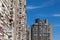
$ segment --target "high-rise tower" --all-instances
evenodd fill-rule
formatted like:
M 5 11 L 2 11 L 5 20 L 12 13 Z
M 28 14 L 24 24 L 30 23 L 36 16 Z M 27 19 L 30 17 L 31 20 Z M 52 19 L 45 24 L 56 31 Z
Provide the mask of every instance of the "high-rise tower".
M 0 0 L 0 29 L 2 26 L 3 32 L 3 36 L 2 37 L 0 36 L 2 39 L 0 40 L 8 40 L 9 37 L 9 40 L 10 40 L 10 39 L 12 36 L 12 32 L 13 20 L 13 15 L 12 11 L 11 7 L 12 9 L 11 2 L 10 0 Z M 1 28 L 0 30 L 1 32 Z
M 26 40 L 26 8 L 25 10 L 26 6 L 26 0 L 0 0 L 0 27 L 2 27 L 4 32 L 4 35 L 8 35 L 6 39 L 8 40 L 8 38 L 14 40 Z M 4 36 L 1 37 L 4 38 Z M 6 30 L 5 31 L 5 29 L 6 29 Z
M 25 11 L 26 4 L 26 0 L 13 0 L 13 10 L 14 16 L 13 14 L 14 20 L 13 18 L 14 22 L 13 31 L 14 34 L 13 35 L 14 39 L 12 40 L 26 40 L 26 9 Z

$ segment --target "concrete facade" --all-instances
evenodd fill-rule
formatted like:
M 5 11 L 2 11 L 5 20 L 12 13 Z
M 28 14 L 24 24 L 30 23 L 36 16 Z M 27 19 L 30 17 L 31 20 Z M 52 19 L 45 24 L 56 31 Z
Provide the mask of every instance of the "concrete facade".
M 0 27 L 2 27 L 4 32 L 4 36 L 1 37 L 0 35 L 0 38 L 4 38 L 0 40 L 26 40 L 26 8 L 25 10 L 26 6 L 26 0 L 0 0 Z
M 27 37 L 26 36 L 27 40 L 31 40 L 31 29 L 27 27 L 27 35 L 26 33 Z
M 3 31 L 3 35 L 5 36 L 0 36 L 2 39 L 0 40 L 10 40 L 10 36 L 12 36 L 12 29 L 11 31 L 12 28 L 12 24 L 11 26 L 12 22 L 12 17 L 10 16 L 13 16 L 9 13 L 11 12 L 10 8 L 11 8 L 10 4 L 11 4 L 10 0 L 0 0 L 0 27 L 2 27 Z
M 14 22 L 13 33 L 14 33 L 13 36 L 14 37 L 13 40 L 26 40 L 26 9 L 25 11 L 26 1 L 24 0 L 13 0 L 13 8 L 14 6 L 13 11 L 14 15 L 13 13 L 14 19 L 13 18 Z

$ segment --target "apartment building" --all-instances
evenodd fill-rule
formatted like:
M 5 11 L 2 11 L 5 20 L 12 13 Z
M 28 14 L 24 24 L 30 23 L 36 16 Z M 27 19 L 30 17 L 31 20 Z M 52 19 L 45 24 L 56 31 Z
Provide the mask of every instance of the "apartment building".
M 2 38 L 2 39 L 0 39 L 0 40 L 26 40 L 26 9 L 25 9 L 26 8 L 26 0 L 0 0 L 0 27 L 1 27 L 1 29 L 3 29 L 3 35 L 2 36 L 0 36 L 0 38 Z M 3 36 L 4 35 L 4 36 Z
M 47 19 L 41 20 L 38 18 L 36 19 L 34 24 L 32 24 L 31 33 L 31 40 L 52 40 L 52 29 L 51 24 L 49 24 Z

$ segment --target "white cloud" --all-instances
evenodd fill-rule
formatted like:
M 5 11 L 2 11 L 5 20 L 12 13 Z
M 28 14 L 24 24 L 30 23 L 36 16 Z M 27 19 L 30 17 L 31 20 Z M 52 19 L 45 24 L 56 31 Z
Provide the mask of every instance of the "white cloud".
M 43 3 L 39 6 L 35 6 L 31 5 L 26 7 L 26 9 L 33 9 L 42 8 L 53 5 L 54 4 L 54 0 L 50 0 L 50 1 Z
M 27 6 L 26 9 L 36 9 L 40 7 L 37 6 Z
M 60 17 L 60 14 L 55 14 L 52 16 Z

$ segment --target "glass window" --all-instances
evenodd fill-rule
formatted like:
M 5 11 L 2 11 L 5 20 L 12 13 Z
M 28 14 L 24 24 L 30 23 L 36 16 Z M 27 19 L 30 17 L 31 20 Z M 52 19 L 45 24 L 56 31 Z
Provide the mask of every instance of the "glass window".
M 34 34 L 34 36 L 37 36 L 39 34 Z
M 41 34 L 38 36 L 43 36 Z

